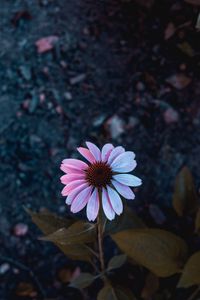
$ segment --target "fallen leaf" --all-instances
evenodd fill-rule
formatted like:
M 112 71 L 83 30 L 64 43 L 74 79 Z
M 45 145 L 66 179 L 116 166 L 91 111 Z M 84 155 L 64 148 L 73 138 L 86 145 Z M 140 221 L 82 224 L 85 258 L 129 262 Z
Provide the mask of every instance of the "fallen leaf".
M 16 289 L 16 295 L 22 297 L 29 297 L 33 298 L 37 296 L 37 292 L 31 283 L 23 282 L 19 283 L 19 284 Z
M 155 274 L 160 277 L 167 277 L 179 272 L 187 253 L 187 246 L 183 239 L 169 232 L 163 230 L 157 229 L 131 229 L 116 233 L 111 236 L 121 250 L 123 252 L 139 264 L 145 267 Z
M 80 74 L 74 77 L 70 78 L 70 84 L 73 85 L 77 84 L 84 80 L 85 80 L 86 76 L 86 74 Z
M 181 90 L 187 87 L 191 82 L 191 78 L 190 78 L 184 74 L 180 73 L 179 74 L 175 74 L 166 79 L 166 82 L 173 86 L 175 88 L 179 90 Z
M 179 288 L 187 288 L 194 285 L 199 285 L 200 283 L 200 251 L 192 255 L 186 263 L 185 267 L 184 268 L 180 279 L 178 285 Z
M 37 48 L 38 53 L 44 53 L 53 49 L 55 43 L 59 40 L 58 36 L 50 36 L 42 38 L 38 40 L 37 40 L 35 44 Z
M 175 23 L 170 22 L 167 24 L 167 28 L 166 26 L 164 34 L 164 39 L 167 40 L 172 37 L 175 33 L 176 32 L 176 28 L 174 24 Z
M 178 44 L 177 46 L 182 52 L 190 57 L 192 57 L 196 54 L 195 53 L 193 49 L 189 43 L 185 41 L 183 42 Z

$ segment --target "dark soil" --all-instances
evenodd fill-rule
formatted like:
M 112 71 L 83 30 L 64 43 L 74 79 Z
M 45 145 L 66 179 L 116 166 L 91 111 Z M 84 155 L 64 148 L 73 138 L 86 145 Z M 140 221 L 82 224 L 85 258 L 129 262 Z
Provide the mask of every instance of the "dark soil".
M 135 205 L 142 212 L 151 204 L 155 204 L 165 212 L 170 207 L 175 176 L 183 165 L 187 165 L 193 173 L 197 187 L 200 182 L 200 92 L 199 77 L 200 37 L 195 27 L 199 8 L 181 1 L 158 0 L 149 8 L 137 4 L 133 1 L 107 0 L 31 0 L 13 1 L 0 0 L 0 26 L 1 30 L 0 59 L 0 108 L 0 179 L 1 194 L 0 211 L 0 300 L 13 299 L 82 299 L 81 293 L 61 283 L 56 274 L 64 264 L 73 268 L 78 265 L 83 271 L 89 268 L 84 264 L 69 262 L 54 246 L 38 241 L 37 237 L 41 234 L 32 223 L 23 206 L 37 210 L 45 207 L 64 215 L 69 212 L 60 193 L 61 189 L 59 164 L 63 158 L 76 155 L 76 147 L 83 144 L 85 140 L 91 140 L 101 146 L 106 142 L 122 145 L 136 153 L 138 162 L 137 175 L 143 179 L 143 185 L 138 191 Z M 35 43 L 41 38 L 54 35 L 59 38 L 53 49 L 44 53 L 38 53 Z M 38 295 L 28 292 L 24 297 L 16 290 L 22 282 L 29 282 Z M 21 236 L 15 232 L 15 224 L 28 225 L 28 232 Z M 166 39 L 166 29 L 172 21 L 176 31 Z M 95 299 L 95 293 L 91 292 L 89 299 Z M 177 85 L 181 73 L 182 79 Z M 4 271 L 6 265 L 8 270 Z

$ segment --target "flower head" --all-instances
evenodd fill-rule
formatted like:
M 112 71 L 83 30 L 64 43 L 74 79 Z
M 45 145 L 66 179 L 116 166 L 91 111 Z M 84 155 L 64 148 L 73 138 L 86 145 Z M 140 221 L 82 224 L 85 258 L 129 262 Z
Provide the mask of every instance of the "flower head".
M 87 207 L 86 211 L 89 221 L 94 221 L 99 213 L 100 201 L 104 212 L 109 221 L 115 219 L 115 214 L 120 215 L 123 210 L 123 206 L 121 196 L 127 199 L 134 199 L 135 195 L 129 186 L 133 187 L 140 186 L 142 183 L 141 179 L 133 175 L 127 173 L 132 171 L 136 168 L 135 154 L 130 151 L 126 151 L 122 146 L 115 147 L 111 144 L 105 144 L 101 150 L 94 144 L 90 142 L 86 142 L 87 148 L 79 147 L 77 149 L 82 156 L 87 160 L 87 163 L 77 159 L 63 159 L 61 166 L 61 170 L 66 174 L 61 177 L 61 181 L 65 186 L 62 191 L 62 196 L 67 196 L 66 200 L 66 204 L 71 205 L 71 212 L 76 213 L 83 209 L 86 205 Z

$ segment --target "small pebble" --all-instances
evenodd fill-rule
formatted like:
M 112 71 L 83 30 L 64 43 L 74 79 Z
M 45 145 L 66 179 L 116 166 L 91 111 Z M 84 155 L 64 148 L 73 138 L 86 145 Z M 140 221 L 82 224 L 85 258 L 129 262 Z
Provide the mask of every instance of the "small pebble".
M 6 273 L 10 268 L 10 265 L 7 263 L 2 263 L 4 264 L 0 265 L 0 275 L 2 275 Z
M 18 237 L 22 236 L 25 236 L 27 234 L 28 230 L 28 226 L 26 224 L 22 223 L 17 223 L 19 224 L 16 224 L 14 228 L 14 232 L 15 236 L 20 236 Z

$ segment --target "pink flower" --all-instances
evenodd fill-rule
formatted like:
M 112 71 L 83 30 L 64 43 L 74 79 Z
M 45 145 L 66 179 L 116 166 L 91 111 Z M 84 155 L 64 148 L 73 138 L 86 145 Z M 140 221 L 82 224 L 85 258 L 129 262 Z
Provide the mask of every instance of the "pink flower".
M 63 159 L 61 166 L 61 170 L 66 174 L 61 177 L 61 181 L 65 186 L 62 191 L 62 196 L 67 196 L 66 200 L 66 204 L 71 205 L 71 212 L 76 213 L 82 210 L 86 206 L 87 217 L 90 221 L 94 221 L 99 213 L 100 201 L 104 212 L 109 221 L 115 219 L 115 214 L 120 215 L 123 211 L 123 206 L 121 196 L 127 199 L 134 199 L 135 195 L 129 186 L 133 187 L 140 186 L 142 183 L 141 179 L 133 175 L 127 173 L 135 169 L 136 166 L 135 155 L 132 151 L 126 151 L 122 146 L 115 147 L 111 144 L 105 144 L 101 150 L 94 144 L 90 142 L 86 142 L 87 148 L 79 147 L 77 149 L 82 156 L 89 162 L 86 163 L 77 159 Z

